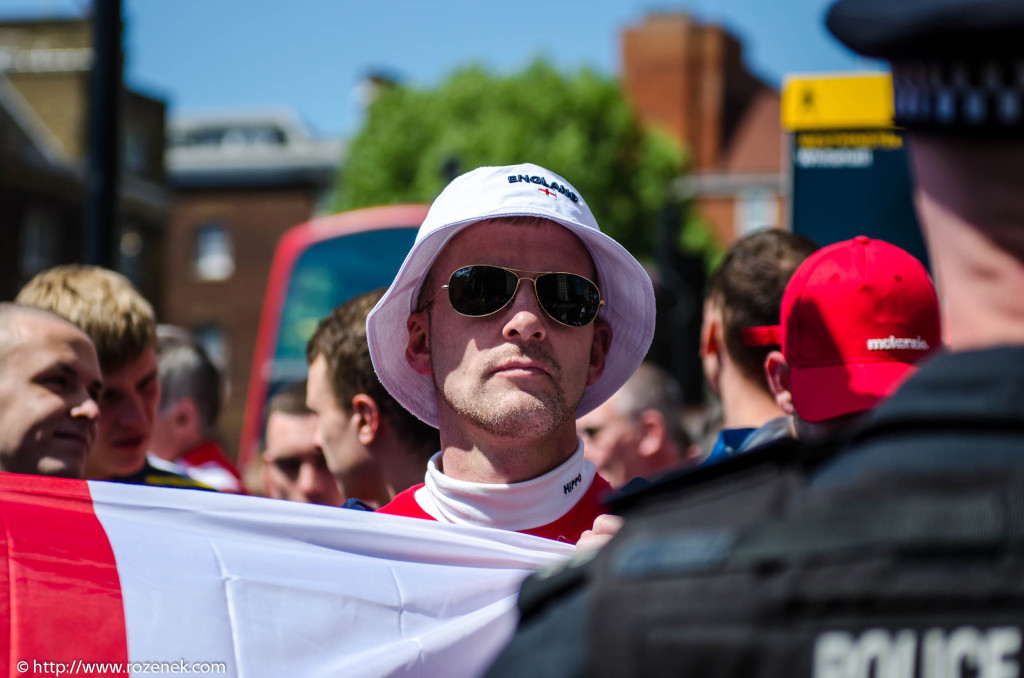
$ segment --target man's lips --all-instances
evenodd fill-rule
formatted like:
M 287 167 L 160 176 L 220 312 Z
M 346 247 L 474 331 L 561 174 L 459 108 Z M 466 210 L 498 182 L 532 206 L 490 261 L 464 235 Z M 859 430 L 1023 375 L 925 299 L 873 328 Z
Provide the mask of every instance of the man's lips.
M 500 364 L 492 373 L 495 374 L 500 374 L 508 376 L 550 376 L 550 371 L 547 366 L 537 362 L 531 361 L 511 361 Z
M 92 444 L 91 437 L 87 434 L 83 432 L 73 431 L 58 431 L 54 433 L 54 438 L 76 442 L 80 444 L 88 450 Z
M 148 439 L 144 436 L 139 435 L 137 436 L 127 436 L 118 438 L 112 441 L 112 445 L 115 447 L 124 448 L 134 448 L 143 445 Z

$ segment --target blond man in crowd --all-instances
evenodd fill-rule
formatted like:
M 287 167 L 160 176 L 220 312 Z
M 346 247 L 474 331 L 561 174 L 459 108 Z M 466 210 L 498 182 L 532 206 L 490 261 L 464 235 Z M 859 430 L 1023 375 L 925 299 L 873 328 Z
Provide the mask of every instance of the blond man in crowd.
M 156 323 L 152 306 L 121 274 L 103 268 L 77 265 L 64 265 L 49 269 L 33 277 L 15 298 L 17 303 L 51 311 L 69 320 L 86 334 L 95 346 L 103 378 L 98 431 L 96 441 L 85 463 L 84 476 L 89 479 L 106 480 L 136 484 L 209 489 L 186 476 L 156 469 L 147 462 L 146 455 L 160 393 L 156 355 Z

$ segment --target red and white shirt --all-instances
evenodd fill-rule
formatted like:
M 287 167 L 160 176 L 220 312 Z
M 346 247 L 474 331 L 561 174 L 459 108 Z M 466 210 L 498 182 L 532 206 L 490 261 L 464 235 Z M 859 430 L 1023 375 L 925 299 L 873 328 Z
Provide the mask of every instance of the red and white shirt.
M 238 494 L 246 494 L 239 472 L 227 458 L 215 442 L 209 441 L 200 445 L 178 458 L 176 462 L 167 461 L 149 452 L 147 456 L 151 464 L 160 469 L 188 476 L 217 491 Z
M 190 451 L 178 459 L 178 463 L 182 465 L 189 476 L 221 492 L 238 493 L 245 493 L 239 472 L 227 458 L 216 443 L 209 441 Z
M 429 462 L 424 483 L 408 488 L 376 512 L 457 524 L 483 526 L 519 532 L 575 544 L 583 532 L 591 528 L 596 517 L 605 512 L 603 497 L 613 488 L 597 474 L 595 464 L 583 458 L 583 442 L 579 440 L 573 455 L 557 468 L 539 477 L 521 483 L 503 484 L 476 483 L 451 478 L 438 471 L 439 451 Z

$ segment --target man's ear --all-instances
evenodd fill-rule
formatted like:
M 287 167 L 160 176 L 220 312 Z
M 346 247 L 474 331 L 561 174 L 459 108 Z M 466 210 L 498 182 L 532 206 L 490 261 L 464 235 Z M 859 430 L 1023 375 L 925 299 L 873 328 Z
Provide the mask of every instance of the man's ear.
M 704 315 L 701 328 L 699 353 L 706 382 L 717 397 L 719 386 L 718 382 L 721 369 L 721 355 L 723 348 L 720 344 L 721 328 L 721 317 L 716 308 L 709 300 L 704 304 Z
M 702 325 L 700 339 L 700 356 L 705 357 L 717 355 L 719 351 L 717 337 L 719 333 L 719 318 L 711 303 L 706 303 L 704 310 L 704 319 Z
M 429 313 L 427 309 L 410 314 L 407 320 L 407 328 L 409 336 L 406 351 L 406 358 L 410 366 L 418 373 L 425 376 L 432 374 L 430 358 L 429 333 Z
M 663 448 L 667 435 L 666 423 L 661 412 L 652 409 L 641 412 L 638 418 L 641 432 L 641 438 L 636 448 L 642 457 L 648 457 L 653 455 Z
M 369 446 L 376 439 L 381 423 L 381 414 L 377 403 L 367 394 L 361 393 L 354 396 L 351 403 L 352 416 L 356 424 L 357 438 L 362 445 Z
M 599 319 L 594 321 L 594 334 L 591 349 L 587 386 L 595 384 L 603 373 L 605 366 L 605 361 L 613 339 L 612 327 L 605 321 Z
M 176 401 L 172 406 L 169 419 L 174 429 L 176 434 L 189 434 L 200 429 L 198 411 L 197 405 L 191 397 L 185 396 Z
M 764 367 L 768 383 L 778 405 L 783 412 L 788 415 L 796 414 L 792 401 L 792 394 L 790 388 L 790 372 L 788 364 L 783 354 L 778 351 L 771 351 L 766 358 Z

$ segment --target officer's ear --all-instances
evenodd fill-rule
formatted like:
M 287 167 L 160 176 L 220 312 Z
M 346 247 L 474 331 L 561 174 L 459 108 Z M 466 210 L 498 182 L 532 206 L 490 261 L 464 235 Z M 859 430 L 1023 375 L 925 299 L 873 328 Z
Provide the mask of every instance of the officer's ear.
M 795 409 L 792 402 L 792 394 L 790 388 L 790 372 L 788 363 L 782 353 L 778 351 L 771 351 L 766 358 L 764 367 L 768 383 L 778 406 L 787 415 L 795 415 Z

